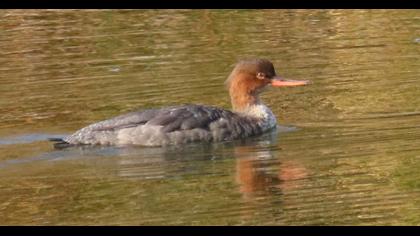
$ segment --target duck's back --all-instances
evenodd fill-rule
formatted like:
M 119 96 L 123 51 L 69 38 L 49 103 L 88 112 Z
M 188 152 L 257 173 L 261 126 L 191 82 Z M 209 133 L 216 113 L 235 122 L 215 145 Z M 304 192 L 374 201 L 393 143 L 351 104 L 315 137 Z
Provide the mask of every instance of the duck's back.
M 231 111 L 211 106 L 195 105 L 183 105 L 157 109 L 150 109 L 141 111 L 133 112 L 107 120 L 92 124 L 63 139 L 67 143 L 73 145 L 85 144 L 116 145 L 133 145 L 156 146 L 175 144 L 180 144 L 198 141 L 208 141 L 206 142 L 229 140 L 248 137 L 262 133 L 261 125 L 259 120 L 254 118 L 240 115 Z

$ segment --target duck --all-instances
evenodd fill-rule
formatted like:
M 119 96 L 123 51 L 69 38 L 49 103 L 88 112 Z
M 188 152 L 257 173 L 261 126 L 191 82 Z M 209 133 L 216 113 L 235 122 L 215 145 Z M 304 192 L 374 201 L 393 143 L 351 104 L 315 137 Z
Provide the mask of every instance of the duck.
M 117 116 L 113 118 L 91 124 L 63 138 L 49 139 L 55 142 L 54 147 L 59 148 L 78 145 L 107 145 L 124 146 L 128 145 L 151 146 L 181 145 L 194 142 L 217 142 L 230 141 L 260 135 L 276 128 L 277 122 L 275 115 L 261 100 L 259 95 L 268 87 L 291 87 L 309 84 L 308 80 L 287 80 L 277 75 L 273 63 L 267 59 L 254 58 L 250 59 L 243 59 L 236 63 L 232 71 L 225 82 L 231 100 L 232 110 L 209 105 L 187 104 L 140 110 Z

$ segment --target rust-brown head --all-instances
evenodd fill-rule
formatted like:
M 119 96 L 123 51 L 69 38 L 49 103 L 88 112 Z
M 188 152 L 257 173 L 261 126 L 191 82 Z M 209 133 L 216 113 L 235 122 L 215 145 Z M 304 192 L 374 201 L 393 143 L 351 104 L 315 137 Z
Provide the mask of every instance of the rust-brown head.
M 237 111 L 241 111 L 252 105 L 260 103 L 258 96 L 268 84 L 276 87 L 284 87 L 305 85 L 309 83 L 308 81 L 286 80 L 278 76 L 275 71 L 273 64 L 269 60 L 263 59 L 246 59 L 238 62 L 229 76 L 226 82 L 232 102 L 233 110 Z

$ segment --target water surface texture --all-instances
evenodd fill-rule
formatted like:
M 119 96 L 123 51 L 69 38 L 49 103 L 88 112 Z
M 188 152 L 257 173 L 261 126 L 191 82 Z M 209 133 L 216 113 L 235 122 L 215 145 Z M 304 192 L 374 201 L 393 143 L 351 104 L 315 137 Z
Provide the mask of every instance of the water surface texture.
M 2 10 L 0 17 L 0 225 L 420 225 L 420 10 L 130 10 Z M 246 140 L 214 144 L 193 144 L 180 147 L 154 148 L 130 147 L 77 147 L 55 151 L 46 138 L 67 135 L 88 124 L 133 110 L 187 103 L 198 103 L 230 108 L 230 102 L 223 84 L 238 58 L 263 57 L 273 61 L 279 75 L 293 79 L 310 79 L 313 83 L 309 86 L 269 90 L 261 97 L 277 117 L 280 126 L 277 131 Z

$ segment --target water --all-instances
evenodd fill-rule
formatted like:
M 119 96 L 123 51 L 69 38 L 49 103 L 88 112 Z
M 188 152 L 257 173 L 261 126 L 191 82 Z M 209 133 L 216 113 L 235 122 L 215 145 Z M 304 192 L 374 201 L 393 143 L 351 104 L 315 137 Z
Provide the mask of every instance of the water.
M 0 225 L 379 225 L 420 225 L 420 69 L 419 64 L 420 10 L 134 10 L 130 11 L 104 10 L 3 10 L 0 16 Z M 245 57 L 263 57 L 274 61 L 278 74 L 293 79 L 310 79 L 313 83 L 309 86 L 284 89 L 270 89 L 261 98 L 271 107 L 281 126 L 276 132 L 242 141 L 213 144 L 193 144 L 182 147 L 148 148 L 82 147 L 54 150 L 46 137 L 61 137 L 91 123 L 133 110 L 187 103 L 209 104 L 229 108 L 230 104 L 223 83 L 236 61 Z

